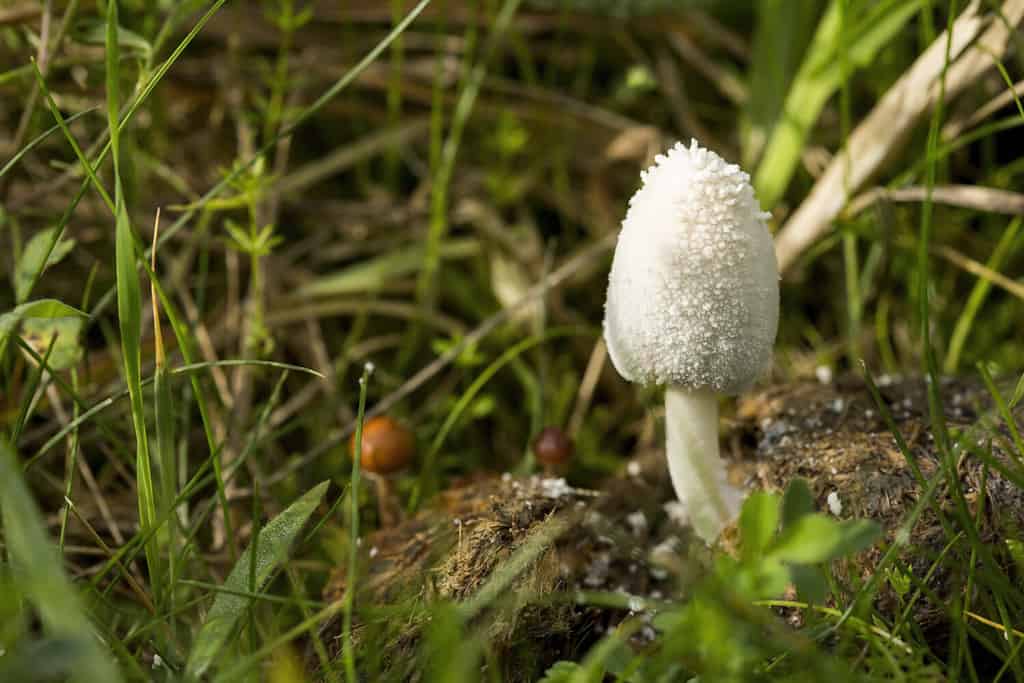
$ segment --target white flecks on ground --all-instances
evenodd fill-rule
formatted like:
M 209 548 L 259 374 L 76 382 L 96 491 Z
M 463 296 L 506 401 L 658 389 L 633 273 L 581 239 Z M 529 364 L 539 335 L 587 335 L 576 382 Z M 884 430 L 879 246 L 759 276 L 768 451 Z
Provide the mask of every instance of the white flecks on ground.
M 545 478 L 540 481 L 540 488 L 543 496 L 550 499 L 559 499 L 567 497 L 573 493 L 573 489 L 568 484 L 564 478 Z
M 669 519 L 676 524 L 680 526 L 684 526 L 688 525 L 689 521 L 688 513 L 684 504 L 679 501 L 669 501 L 664 504 L 663 508 Z
M 639 463 L 635 461 L 630 461 L 627 465 L 627 474 L 632 477 L 641 477 L 642 469 Z
M 371 559 L 375 557 L 376 557 L 379 552 L 379 550 L 377 546 L 373 546 L 369 551 L 369 556 Z
M 594 555 L 583 580 L 584 585 L 591 588 L 595 588 L 603 586 L 606 582 L 609 575 L 611 564 L 611 555 L 607 552 L 602 552 Z
M 833 377 L 833 372 L 832 368 L 826 365 L 820 365 L 815 368 L 815 375 L 818 381 L 822 384 L 831 384 Z
M 841 515 L 843 507 L 839 495 L 837 491 L 833 491 L 828 494 L 826 501 L 829 509 L 832 514 L 837 517 Z
M 643 511 L 637 511 L 626 516 L 626 520 L 633 534 L 637 536 L 642 536 L 647 530 L 648 525 L 646 517 Z
M 835 398 L 831 403 L 831 410 L 837 414 L 841 414 L 845 408 L 845 402 L 843 398 Z
M 677 536 L 671 535 L 651 549 L 650 554 L 650 559 L 652 566 L 649 571 L 651 577 L 657 580 L 662 580 L 668 576 L 668 572 L 662 567 L 656 565 L 672 565 L 677 561 L 677 557 L 680 544 L 680 540 Z

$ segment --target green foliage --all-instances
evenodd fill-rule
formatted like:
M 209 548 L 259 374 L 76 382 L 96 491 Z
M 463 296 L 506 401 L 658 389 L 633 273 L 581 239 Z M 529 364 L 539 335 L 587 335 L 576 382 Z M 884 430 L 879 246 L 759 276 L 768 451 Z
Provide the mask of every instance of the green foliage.
M 249 609 L 253 599 L 286 559 L 292 544 L 323 497 L 329 483 L 324 481 L 298 499 L 261 529 L 252 546 L 242 553 L 223 585 L 223 591 L 218 593 L 193 642 L 186 668 L 187 675 L 199 677 L 206 673 L 225 652 L 225 648 L 238 623 Z
M 15 276 L 15 285 L 16 301 L 20 304 L 25 302 L 35 281 L 45 269 L 62 261 L 75 247 L 75 240 L 69 239 L 58 239 L 57 230 L 52 228 L 41 231 L 33 236 L 26 245 L 18 260 Z
M 86 612 L 78 592 L 64 573 L 61 561 L 46 533 L 43 520 L 22 475 L 20 465 L 6 440 L 0 439 L 0 504 L 6 548 L 10 561 L 10 578 L 0 573 L 0 586 L 5 588 L 3 595 L 10 596 L 11 582 L 16 592 L 29 601 L 39 615 L 46 634 L 57 642 L 63 661 L 52 661 L 53 666 L 77 682 L 120 681 L 121 677 L 108 653 L 104 651 Z M 19 666 L 28 666 L 27 660 L 19 658 L 26 653 L 20 652 L 10 664 L 10 673 L 16 673 Z M 0 680 L 25 680 L 8 677 L 4 669 L 8 664 L 7 658 L 0 658 Z M 25 646 L 38 650 L 43 644 Z M 11 609 L 9 604 L 0 608 Z
M 796 168 L 808 135 L 826 102 L 840 87 L 848 75 L 843 72 L 844 66 L 851 70 L 869 66 L 883 47 L 897 36 L 913 15 L 920 11 L 923 4 L 920 0 L 886 0 L 882 2 L 854 2 L 848 9 L 851 15 L 843 17 L 843 7 L 847 0 L 833 0 L 819 24 L 813 40 L 787 94 L 785 103 L 768 137 L 763 156 L 753 176 L 754 185 L 761 205 L 770 210 L 782 197 Z
M 23 303 L 7 313 L 0 314 L 0 358 L 2 358 L 11 337 L 17 330 L 22 321 L 36 319 L 55 320 L 87 315 L 83 312 L 59 301 L 48 299 Z

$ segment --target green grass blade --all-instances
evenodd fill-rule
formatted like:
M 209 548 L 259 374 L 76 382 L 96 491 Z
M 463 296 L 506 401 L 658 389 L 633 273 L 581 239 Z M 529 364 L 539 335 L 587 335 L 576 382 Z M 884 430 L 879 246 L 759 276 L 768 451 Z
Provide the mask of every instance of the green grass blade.
M 350 531 L 346 585 L 349 587 L 345 594 L 343 607 L 342 654 L 348 683 L 357 683 L 358 679 L 356 671 L 354 647 L 351 631 L 357 580 L 359 543 L 359 487 L 362 452 L 362 439 L 369 378 L 372 372 L 373 366 L 367 363 L 359 380 L 359 398 L 356 427 L 354 438 L 355 450 L 352 454 L 352 468 L 349 488 L 350 512 Z
M 79 648 L 72 680 L 93 683 L 108 681 L 115 683 L 122 680 L 112 659 L 102 648 L 94 633 L 78 594 L 63 570 L 60 559 L 46 533 L 43 519 L 33 500 L 16 460 L 14 452 L 6 441 L 0 441 L 0 510 L 2 514 L 5 544 L 19 585 L 33 603 L 48 634 L 73 641 Z
M 231 592 L 219 592 L 193 644 L 186 668 L 187 675 L 197 678 L 209 671 L 216 659 L 220 655 L 239 620 L 252 603 L 251 599 L 238 594 L 254 589 L 259 590 L 287 557 L 291 545 L 321 500 L 328 487 L 328 482 L 322 482 L 300 498 L 263 527 L 258 537 L 258 551 L 254 557 L 250 557 L 251 549 L 247 548 L 238 560 L 224 584 L 224 588 Z M 255 563 L 255 586 L 249 586 L 250 561 Z
M 784 194 L 796 169 L 807 138 L 826 103 L 843 83 L 843 68 L 839 55 L 841 50 L 847 50 L 847 65 L 852 70 L 870 65 L 879 51 L 900 33 L 905 24 L 922 6 L 922 1 L 888 0 L 873 4 L 855 20 L 852 29 L 844 32 L 841 19 L 841 0 L 834 0 L 824 14 L 802 64 L 786 97 L 784 108 L 766 144 L 764 154 L 754 174 L 754 184 L 761 206 L 770 210 Z
M 83 151 L 72 134 L 58 108 L 47 85 L 43 76 L 34 60 L 32 64 L 37 83 L 58 126 L 74 152 L 87 177 L 92 183 L 111 212 L 115 213 L 115 206 L 107 191 L 96 176 L 93 166 L 87 159 Z
M 61 129 L 60 124 L 56 124 L 32 140 L 14 155 L 0 170 L 0 179 L 10 171 L 23 157 L 40 144 L 51 135 Z M 95 111 L 99 107 L 91 107 L 69 117 L 64 121 L 65 125 L 69 124 L 82 117 Z
M 120 172 L 120 140 L 119 99 L 120 67 L 118 40 L 118 0 L 111 0 L 107 5 L 106 56 L 106 76 L 108 124 L 114 170 L 115 192 L 115 261 L 118 314 L 126 384 L 128 389 L 136 444 L 136 470 L 140 526 L 144 533 L 152 528 L 157 517 L 157 507 L 146 427 L 141 377 L 141 290 L 136 266 L 135 240 L 126 208 Z M 154 591 L 159 595 L 162 591 L 162 565 L 155 537 L 146 547 L 147 562 Z
M 971 330 L 978 312 L 984 303 L 991 288 L 992 281 L 984 277 L 979 276 L 955 325 L 943 364 L 943 371 L 949 375 L 957 370 L 964 345 Z M 1000 270 L 1005 260 L 1011 255 L 1015 240 L 1023 220 L 1017 217 L 1005 230 L 985 266 L 996 273 Z

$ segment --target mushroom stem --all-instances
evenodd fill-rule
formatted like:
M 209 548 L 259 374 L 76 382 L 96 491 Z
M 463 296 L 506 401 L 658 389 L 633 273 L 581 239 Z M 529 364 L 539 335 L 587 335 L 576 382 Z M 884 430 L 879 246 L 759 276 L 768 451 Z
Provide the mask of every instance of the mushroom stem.
M 706 388 L 691 390 L 671 385 L 666 388 L 665 400 L 666 416 L 666 455 L 671 479 L 678 498 L 684 505 L 692 526 L 698 535 L 709 544 L 715 541 L 723 529 L 737 517 L 743 497 L 743 493 L 727 482 L 724 465 L 719 455 L 718 430 L 718 404 L 716 391 Z

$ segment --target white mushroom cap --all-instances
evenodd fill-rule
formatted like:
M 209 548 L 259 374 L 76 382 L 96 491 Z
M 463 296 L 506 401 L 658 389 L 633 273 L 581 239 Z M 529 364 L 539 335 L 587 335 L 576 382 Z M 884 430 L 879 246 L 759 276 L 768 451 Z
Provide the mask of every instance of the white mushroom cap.
M 777 326 L 779 303 L 778 269 L 770 233 L 746 172 L 692 141 L 689 149 L 679 142 L 642 174 L 642 186 L 633 196 L 619 236 L 610 275 L 605 314 L 604 335 L 613 364 L 624 379 L 645 384 L 670 384 L 694 389 L 706 387 L 725 394 L 739 393 L 752 384 L 770 363 Z

